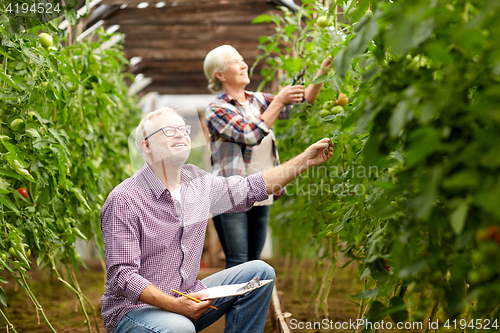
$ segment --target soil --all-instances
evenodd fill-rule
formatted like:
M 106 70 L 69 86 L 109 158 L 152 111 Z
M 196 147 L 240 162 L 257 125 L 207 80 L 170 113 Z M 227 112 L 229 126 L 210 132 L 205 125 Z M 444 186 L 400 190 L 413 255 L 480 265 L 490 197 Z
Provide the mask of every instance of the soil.
M 325 318 L 334 322 L 343 322 L 356 319 L 359 309 L 359 304 L 355 303 L 349 296 L 362 291 L 362 285 L 359 281 L 359 277 L 355 273 L 355 267 L 337 268 L 331 287 L 328 302 L 328 312 L 320 311 L 317 317 L 314 304 L 318 303 L 311 296 L 320 284 L 325 267 L 317 264 L 312 261 L 292 262 L 281 259 L 268 262 L 275 268 L 277 275 L 276 286 L 282 296 L 282 311 L 290 312 L 296 322 L 309 322 L 320 321 Z M 85 319 L 76 296 L 67 288 L 52 274 L 46 270 L 35 269 L 28 274 L 31 278 L 28 282 L 55 330 L 60 333 L 79 332 L 88 332 Z M 39 325 L 35 307 L 25 292 L 16 285 L 13 279 L 2 272 L 3 277 L 7 279 L 9 283 L 2 286 L 7 294 L 8 308 L 1 307 L 18 332 L 42 333 L 51 332 L 41 315 Z M 81 269 L 78 278 L 81 287 L 87 297 L 95 308 L 96 319 L 100 332 L 104 332 L 100 311 L 100 299 L 104 291 L 105 275 L 100 261 L 86 263 L 90 269 Z M 223 318 L 202 332 L 207 333 L 224 332 L 224 319 Z M 352 330 L 304 329 L 297 329 L 296 332 L 352 332 Z M 224 268 L 222 263 L 221 267 L 201 269 L 200 279 Z M 273 320 L 270 312 L 264 333 L 269 333 L 278 331 L 273 327 Z M 92 326 L 92 332 L 97 332 L 95 321 L 90 314 Z

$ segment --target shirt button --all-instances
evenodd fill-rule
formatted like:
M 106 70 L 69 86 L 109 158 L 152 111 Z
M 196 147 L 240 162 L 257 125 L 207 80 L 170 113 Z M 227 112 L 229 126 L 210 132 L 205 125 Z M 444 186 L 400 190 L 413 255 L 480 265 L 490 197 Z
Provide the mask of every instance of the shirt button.
M 185 273 L 184 270 L 181 269 L 180 271 L 181 275 L 183 275 L 184 277 Z
M 181 245 L 181 249 L 184 250 L 187 248 L 183 245 Z

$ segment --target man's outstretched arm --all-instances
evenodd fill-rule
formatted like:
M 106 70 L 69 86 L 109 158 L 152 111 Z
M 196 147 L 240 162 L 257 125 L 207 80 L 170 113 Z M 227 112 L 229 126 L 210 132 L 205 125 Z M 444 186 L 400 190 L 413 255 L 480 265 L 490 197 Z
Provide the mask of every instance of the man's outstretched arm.
M 266 187 L 269 194 L 278 192 L 295 178 L 310 167 L 322 164 L 333 156 L 333 148 L 330 144 L 330 139 L 325 138 L 310 146 L 303 152 L 285 163 L 278 166 L 270 170 L 264 171 L 263 175 Z M 325 155 L 325 149 L 329 144 L 328 155 Z

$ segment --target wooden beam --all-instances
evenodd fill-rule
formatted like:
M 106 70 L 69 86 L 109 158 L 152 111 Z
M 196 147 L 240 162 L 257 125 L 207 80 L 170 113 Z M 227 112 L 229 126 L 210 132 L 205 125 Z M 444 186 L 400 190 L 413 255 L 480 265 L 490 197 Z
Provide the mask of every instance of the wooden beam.
M 247 23 L 243 24 L 225 25 L 220 24 L 216 25 L 186 25 L 158 24 L 145 21 L 141 25 L 129 24 L 120 24 L 119 32 L 125 34 L 128 42 L 133 43 L 138 40 L 143 40 L 147 38 L 149 40 L 174 40 L 176 41 L 189 39 L 190 40 L 204 40 L 227 39 L 252 40 L 257 40 L 261 36 L 274 34 L 275 30 L 275 26 L 270 24 L 261 24 L 251 25 Z
M 181 57 L 186 60 L 200 60 L 204 59 L 208 52 L 214 48 L 223 44 L 229 44 L 236 48 L 241 55 L 245 58 L 257 58 L 261 51 L 257 49 L 257 43 L 252 43 L 248 42 L 244 43 L 236 40 L 225 40 L 221 41 L 203 42 L 204 43 L 187 41 L 180 43 L 161 43 L 155 46 L 155 42 L 150 42 L 146 41 L 141 45 L 129 45 L 125 40 L 125 54 L 127 58 L 138 56 L 142 57 L 143 59 L 162 60 L 177 60 Z
M 213 4 L 224 5 L 230 3 L 246 3 L 267 2 L 272 3 L 272 0 L 151 0 L 153 1 L 147 0 L 103 0 L 100 4 L 105 4 L 118 5 L 127 4 L 127 6 L 132 6 L 136 7 L 139 3 L 146 2 L 151 6 L 155 6 L 159 2 L 164 2 L 166 7 L 189 6 L 197 6 L 201 4 Z
M 150 92 L 154 91 L 160 94 L 206 94 L 210 93 L 207 87 L 206 81 L 204 86 L 192 85 L 182 85 L 172 86 L 160 84 L 154 81 L 142 91 L 146 92 Z M 247 90 L 252 91 L 256 91 L 260 81 L 252 81 L 246 88 Z M 266 84 L 263 90 L 265 92 L 270 92 L 270 84 Z
M 177 59 L 173 60 L 156 60 L 145 59 L 135 66 L 129 70 L 133 73 L 138 73 L 173 74 L 192 73 L 204 73 L 203 64 L 203 59 L 193 60 L 189 61 Z M 245 60 L 248 65 L 252 66 L 256 59 L 252 58 L 246 58 Z M 255 73 L 259 73 L 264 64 L 263 63 L 259 63 L 256 68 Z
M 208 5 L 192 6 L 185 6 L 157 8 L 146 8 L 142 9 L 134 8 L 126 8 L 118 11 L 111 17 L 107 21 L 108 24 L 128 24 L 140 26 L 146 21 L 158 25 L 186 25 L 237 24 L 248 24 L 256 17 L 264 13 L 269 10 L 275 10 L 275 6 L 267 2 L 257 3 L 233 3 L 221 6 Z

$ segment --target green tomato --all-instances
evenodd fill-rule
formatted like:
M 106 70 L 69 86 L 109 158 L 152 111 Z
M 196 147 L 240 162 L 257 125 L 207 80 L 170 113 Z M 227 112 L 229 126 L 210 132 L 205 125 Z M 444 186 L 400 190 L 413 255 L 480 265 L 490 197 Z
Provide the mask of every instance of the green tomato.
M 482 278 L 480 273 L 476 270 L 472 270 L 468 272 L 468 282 L 471 284 L 477 284 L 481 282 Z
M 9 250 L 9 254 L 12 259 L 17 259 L 17 254 L 14 248 L 12 247 L 10 247 Z
M 344 111 L 344 108 L 342 106 L 338 105 L 334 107 L 333 107 L 330 112 L 332 114 L 337 114 Z
M 330 113 L 328 110 L 324 109 L 323 109 L 319 112 L 319 116 L 321 117 L 325 117 L 331 114 Z
M 43 47 L 47 49 L 53 45 L 53 39 L 49 34 L 45 33 L 41 33 L 39 36 L 40 38 L 40 42 Z
M 10 126 L 13 130 L 17 131 L 21 130 L 24 125 L 24 121 L 22 119 L 18 118 L 16 119 L 15 119 L 11 122 Z
M 329 20 L 327 16 L 323 15 L 323 16 L 318 17 L 317 21 L 317 25 L 320 27 L 325 28 L 331 25 L 331 21 Z

